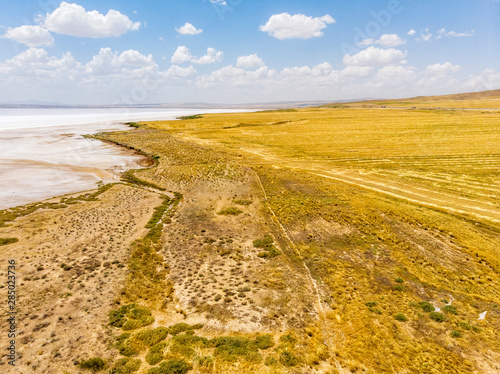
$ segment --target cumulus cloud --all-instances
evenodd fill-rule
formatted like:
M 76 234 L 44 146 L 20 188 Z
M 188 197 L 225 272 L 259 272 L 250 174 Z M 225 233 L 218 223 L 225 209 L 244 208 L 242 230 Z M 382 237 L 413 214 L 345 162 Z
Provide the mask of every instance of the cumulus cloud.
M 15 80 L 19 78 L 26 80 L 26 83 L 35 81 L 39 79 L 45 79 L 52 84 L 59 79 L 72 80 L 81 75 L 83 71 L 83 65 L 77 62 L 69 52 L 64 54 L 61 58 L 49 55 L 44 49 L 31 47 L 15 56 L 11 59 L 0 64 L 0 74 L 6 74 L 6 82 Z
M 56 33 L 80 37 L 98 38 L 105 37 L 117 37 L 129 31 L 139 30 L 140 22 L 133 22 L 125 15 L 115 10 L 109 10 L 106 15 L 100 14 L 97 10 L 87 12 L 83 7 L 77 4 L 62 2 L 59 7 L 50 14 L 48 13 L 41 21 L 43 26 L 47 29 Z
M 254 68 L 264 66 L 265 64 L 261 58 L 259 58 L 256 52 L 255 54 L 244 56 L 240 56 L 237 58 L 237 62 L 236 66 L 238 67 L 245 68 Z
M 425 31 L 423 32 L 421 32 L 420 36 L 415 40 L 419 41 L 430 41 L 433 36 L 433 34 L 429 32 L 429 29 L 425 29 Z
M 125 51 L 120 54 L 116 51 L 112 51 L 111 48 L 101 48 L 98 55 L 93 56 L 92 60 L 85 65 L 86 72 L 90 74 L 99 75 L 104 75 L 122 72 L 121 68 L 125 66 L 142 67 L 146 67 L 155 65 L 152 55 L 146 56 L 135 50 L 129 50 Z
M 181 67 L 177 65 L 173 65 L 163 74 L 168 78 L 172 78 L 181 79 L 192 78 L 197 75 L 197 72 L 193 66 L 191 65 L 188 67 Z
M 187 62 L 191 62 L 197 64 L 209 64 L 222 61 L 223 56 L 223 52 L 210 47 L 207 50 L 207 54 L 198 58 L 194 57 L 186 46 L 179 46 L 172 56 L 171 61 L 174 64 L 179 64 Z
M 321 77 L 325 77 L 331 74 L 334 70 L 331 64 L 327 62 L 324 62 L 313 67 L 305 66 L 299 67 L 285 68 L 281 71 L 281 75 L 285 77 L 305 77 L 310 76 Z
M 210 3 L 217 5 L 227 5 L 227 2 L 224 0 L 210 0 Z
M 344 77 L 351 78 L 355 78 L 366 77 L 370 75 L 373 72 L 374 68 L 370 66 L 347 66 L 342 70 L 342 74 Z
M 137 66 L 149 66 L 155 63 L 152 55 L 150 54 L 146 56 L 142 54 L 136 50 L 128 50 L 120 53 L 119 60 L 120 64 L 124 65 Z
M 493 69 L 486 69 L 479 74 L 474 75 L 470 76 L 469 80 L 462 86 L 466 90 L 471 90 L 475 91 L 497 89 L 500 85 L 500 74 Z
M 15 28 L 9 28 L 2 38 L 10 39 L 15 41 L 26 45 L 30 47 L 35 47 L 49 45 L 53 44 L 54 40 L 49 31 L 42 27 L 38 26 L 25 25 Z
M 331 24 L 336 21 L 328 14 L 321 17 L 315 17 L 315 18 L 301 14 L 290 15 L 289 13 L 280 13 L 271 16 L 265 25 L 261 25 L 259 29 L 264 32 L 268 32 L 272 36 L 280 40 L 292 38 L 307 39 L 315 37 L 321 37 L 325 34 L 321 30 L 327 27 L 327 24 Z
M 254 71 L 251 71 L 229 65 L 213 72 L 209 74 L 203 75 L 197 83 L 198 87 L 207 88 L 222 84 L 229 85 L 234 87 L 249 86 L 269 83 L 269 79 L 271 79 L 275 76 L 276 71 L 263 66 Z
M 372 39 L 374 38 L 364 39 L 359 43 L 357 44 L 366 46 L 374 44 L 378 44 L 384 47 L 392 47 L 401 45 L 406 43 L 407 42 L 396 34 L 384 34 L 377 40 Z
M 171 63 L 176 64 L 187 62 L 192 60 L 193 56 L 191 54 L 190 49 L 185 46 L 179 46 L 175 52 L 174 53 L 171 59 Z
M 416 31 L 413 29 L 412 29 L 408 31 L 407 35 L 412 36 L 416 34 Z
M 198 58 L 192 59 L 192 62 L 198 64 L 211 64 L 213 63 L 222 61 L 223 57 L 223 52 L 209 47 L 208 49 L 207 47 L 207 54 Z
M 405 63 L 406 53 L 399 50 L 393 48 L 387 49 L 382 49 L 372 46 L 356 54 L 352 55 L 346 54 L 343 59 L 343 63 L 348 66 L 354 65 L 355 66 L 372 66 L 391 65 L 396 64 Z
M 473 36 L 474 32 L 474 30 L 472 30 L 469 32 L 458 33 L 454 31 L 449 31 L 447 32 L 445 28 L 443 28 L 439 30 L 438 29 L 436 39 L 439 39 L 443 37 L 468 37 Z
M 190 23 L 186 22 L 183 26 L 179 28 L 175 28 L 175 29 L 179 34 L 186 35 L 194 35 L 202 33 L 203 31 L 202 29 L 198 29 Z
M 437 63 L 432 65 L 429 65 L 425 70 L 426 73 L 436 74 L 440 74 L 453 73 L 458 72 L 462 68 L 458 65 L 454 65 L 449 62 L 445 62 L 447 63 L 441 64 Z

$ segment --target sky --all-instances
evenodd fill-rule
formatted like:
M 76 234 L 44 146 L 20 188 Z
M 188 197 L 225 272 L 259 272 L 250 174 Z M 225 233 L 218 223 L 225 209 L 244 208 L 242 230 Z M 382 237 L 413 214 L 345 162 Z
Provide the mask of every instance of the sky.
M 143 0 L 80 0 L 64 2 L 53 0 L 33 0 L 13 1 L 0 0 L 0 103 L 29 102 L 100 105 L 113 104 L 186 103 L 202 102 L 236 104 L 287 101 L 328 101 L 373 98 L 397 98 L 487 90 L 500 88 L 500 0 L 314 0 Z

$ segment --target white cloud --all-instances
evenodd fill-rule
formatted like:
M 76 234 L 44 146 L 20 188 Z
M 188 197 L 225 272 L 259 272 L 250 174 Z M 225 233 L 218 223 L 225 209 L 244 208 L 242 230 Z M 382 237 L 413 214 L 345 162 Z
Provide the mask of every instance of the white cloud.
M 128 50 L 121 53 L 119 57 L 119 61 L 121 65 L 140 66 L 150 66 L 154 64 L 153 56 L 150 54 L 146 56 L 135 50 Z
M 70 4 L 63 1 L 56 10 L 50 14 L 47 13 L 45 17 L 42 21 L 42 25 L 49 30 L 57 33 L 79 37 L 99 38 L 102 37 L 117 37 L 125 33 L 130 30 L 137 30 L 140 26 L 140 22 L 133 22 L 126 16 L 115 10 L 109 10 L 106 15 L 100 14 L 97 10 L 87 12 L 83 7 L 77 4 Z
M 194 59 L 192 59 L 192 62 L 198 64 L 211 64 L 213 63 L 222 61 L 223 56 L 223 52 L 222 51 L 218 51 L 213 48 L 207 48 L 207 54 L 198 58 Z
M 0 64 L 0 74 L 6 74 L 5 80 L 2 80 L 4 84 L 10 81 L 17 81 L 20 79 L 28 85 L 42 79 L 48 79 L 47 83 L 53 84 L 60 79 L 67 80 L 73 80 L 83 72 L 83 66 L 73 58 L 70 52 L 66 53 L 60 58 L 53 56 L 49 56 L 47 52 L 43 49 L 31 47 L 12 58 Z
M 376 42 L 384 47 L 392 47 L 401 45 L 406 43 L 406 41 L 397 35 L 395 34 L 384 34 L 379 38 L 380 39 Z
M 479 74 L 474 75 L 470 76 L 470 79 L 463 85 L 463 89 L 468 90 L 478 91 L 485 90 L 498 89 L 500 86 L 500 73 L 498 73 L 493 69 L 486 69 Z
M 406 57 L 406 53 L 399 50 L 393 48 L 387 49 L 382 49 L 372 46 L 354 55 L 345 55 L 343 59 L 343 63 L 348 66 L 354 65 L 355 66 L 371 66 L 390 65 L 402 63 L 405 63 L 404 57 Z
M 250 71 L 229 65 L 213 72 L 202 76 L 197 84 L 197 86 L 204 88 L 213 87 L 219 85 L 228 85 L 233 87 L 250 86 L 262 84 L 268 84 L 270 79 L 272 79 L 276 74 L 276 70 L 271 70 L 265 66 L 261 67 L 254 71 Z
M 35 47 L 47 45 L 53 45 L 54 40 L 49 31 L 42 27 L 38 26 L 25 25 L 15 28 L 9 28 L 2 38 L 10 39 L 15 41 L 26 45 L 30 47 Z
M 396 34 L 383 34 L 377 41 L 372 38 L 365 39 L 361 41 L 361 42 L 357 44 L 360 45 L 366 46 L 374 44 L 378 44 L 384 47 L 392 47 L 401 45 L 406 43 L 407 42 Z
M 415 40 L 420 41 L 428 41 L 432 39 L 433 34 L 429 32 L 429 29 L 425 29 L 425 33 L 421 32 L 419 37 Z
M 416 31 L 413 29 L 412 29 L 408 31 L 407 35 L 412 36 L 416 34 Z
M 175 78 L 179 79 L 184 78 L 184 79 L 188 78 L 192 78 L 197 75 L 197 72 L 193 66 L 191 65 L 188 67 L 181 67 L 177 65 L 173 65 L 164 73 L 166 78 Z
M 125 51 L 120 54 L 116 51 L 112 51 L 111 48 L 101 48 L 98 55 L 93 56 L 92 60 L 85 65 L 86 73 L 93 75 L 105 75 L 123 73 L 125 68 L 131 66 L 137 69 L 148 67 L 155 67 L 156 63 L 151 55 L 146 56 L 135 50 L 129 50 Z M 129 72 L 135 69 L 129 68 Z
M 325 77 L 330 75 L 334 70 L 331 64 L 327 62 L 322 63 L 317 65 L 312 68 L 308 66 L 288 68 L 284 68 L 281 72 L 281 76 L 305 77 L 306 76 Z
M 198 58 L 194 57 L 186 46 L 179 46 L 172 56 L 171 61 L 174 64 L 179 64 L 187 62 L 191 62 L 197 64 L 209 64 L 222 61 L 223 55 L 223 51 L 218 51 L 211 47 L 207 48 L 207 54 Z
M 190 49 L 185 46 L 179 46 L 175 52 L 174 53 L 171 59 L 171 63 L 176 64 L 187 62 L 192 60 L 193 56 L 191 54 Z
M 175 28 L 175 29 L 179 34 L 186 35 L 194 35 L 202 33 L 203 31 L 202 29 L 198 29 L 190 23 L 186 22 L 183 26 L 179 28 Z
M 245 68 L 254 68 L 264 66 L 265 64 L 261 58 L 259 58 L 256 52 L 255 54 L 244 56 L 240 56 L 237 58 L 237 62 L 236 66 L 238 67 Z
M 436 39 L 439 39 L 443 37 L 469 37 L 474 35 L 474 30 L 469 31 L 471 32 L 458 33 L 454 31 L 451 31 L 447 32 L 445 28 L 443 28 L 439 30 L 438 29 Z
M 335 23 L 335 20 L 328 14 L 324 16 L 315 18 L 301 14 L 290 15 L 289 13 L 280 13 L 271 16 L 265 25 L 261 25 L 259 29 L 264 32 L 268 32 L 272 36 L 280 40 L 292 38 L 309 39 L 315 37 L 321 37 L 325 34 L 321 30 L 327 27 L 327 24 Z
M 425 70 L 426 73 L 436 74 L 440 74 L 453 73 L 458 72 L 462 68 L 458 65 L 453 65 L 449 62 L 445 62 L 447 63 L 441 64 L 437 63 L 432 65 L 429 65 Z
M 342 74 L 344 77 L 351 78 L 367 77 L 368 76 L 373 72 L 374 68 L 370 66 L 347 66 L 342 70 Z
M 217 5 L 227 5 L 227 2 L 224 0 L 210 0 L 211 3 Z

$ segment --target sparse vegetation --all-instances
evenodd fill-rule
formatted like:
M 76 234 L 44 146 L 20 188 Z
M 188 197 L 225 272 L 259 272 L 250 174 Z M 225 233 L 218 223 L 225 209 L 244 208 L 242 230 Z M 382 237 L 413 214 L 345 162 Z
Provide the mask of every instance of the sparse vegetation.
M 91 370 L 94 372 L 98 372 L 103 370 L 106 366 L 106 362 L 101 358 L 99 357 L 95 357 L 84 361 L 79 364 L 79 365 L 82 369 L 86 369 Z
M 46 296 L 41 279 L 61 282 L 58 303 L 68 305 L 82 300 L 79 307 L 103 313 L 95 299 L 108 299 L 118 303 L 110 320 L 111 331 L 119 335 L 109 349 L 100 345 L 102 357 L 123 356 L 108 364 L 116 374 L 138 370 L 156 373 L 184 371 L 203 372 L 266 372 L 281 373 L 319 371 L 331 365 L 340 372 L 447 372 L 451 368 L 457 372 L 493 371 L 494 359 L 487 355 L 500 349 L 495 328 L 500 263 L 497 254 L 499 245 L 497 168 L 499 151 L 497 112 L 348 109 L 309 108 L 286 112 L 204 115 L 202 120 L 145 123 L 132 131 L 101 135 L 154 156 L 155 168 L 134 171 L 134 177 L 170 191 L 166 193 L 146 184 L 118 184 L 109 194 L 123 188 L 121 214 L 147 227 L 125 223 L 109 227 L 104 219 L 117 199 L 100 208 L 89 196 L 77 202 L 66 198 L 51 204 L 0 212 L 3 237 L 17 236 L 25 242 L 23 283 L 42 291 L 29 302 L 36 307 Z M 33 320 L 26 318 L 25 350 L 41 347 L 42 341 L 30 342 L 33 329 L 50 334 L 49 326 L 77 326 L 85 321 L 72 311 L 73 318 L 49 318 L 35 308 Z M 220 208 L 232 205 L 244 212 L 233 218 L 214 215 Z M 49 355 L 59 361 L 65 357 L 57 334 Z M 184 321 L 207 321 L 207 330 L 186 323 L 169 326 L 166 321 Z M 137 190 L 154 201 L 135 210 Z M 53 239 L 64 251 L 56 257 L 46 248 Z M 65 221 L 72 223 L 62 234 L 67 241 L 58 242 L 58 231 Z M 457 300 L 437 313 L 433 305 L 445 305 L 452 293 Z M 186 198 L 177 206 L 171 191 L 182 191 Z M 234 324 L 255 334 L 235 336 Z M 92 206 L 93 211 L 72 219 L 85 205 Z M 477 313 L 488 310 L 486 321 L 477 321 Z M 281 256 L 270 262 L 259 259 L 273 257 L 279 249 Z M 263 332 L 280 330 L 288 331 L 280 336 Z M 37 218 L 43 215 L 49 217 L 47 224 Z M 227 333 L 211 327 L 226 326 Z M 19 234 L 20 222 L 28 229 Z M 156 315 L 154 329 L 149 321 Z M 95 326 L 101 335 L 104 327 Z
M 141 360 L 139 359 L 122 358 L 117 361 L 115 365 L 112 369 L 110 373 L 111 374 L 130 374 L 138 371 L 141 365 Z
M 154 367 L 148 370 L 148 374 L 186 374 L 193 367 L 186 362 L 182 360 L 168 360 L 160 363 L 159 367 Z
M 398 321 L 402 322 L 406 322 L 408 319 L 405 315 L 401 313 L 398 313 L 394 315 L 394 318 Z
M 15 243 L 19 241 L 17 238 L 0 238 L 0 246 L 11 244 Z
M 441 322 L 445 321 L 445 315 L 439 312 L 430 312 L 429 315 L 429 317 L 437 322 Z
M 217 214 L 222 215 L 238 215 L 244 212 L 235 207 L 228 207 L 218 212 Z

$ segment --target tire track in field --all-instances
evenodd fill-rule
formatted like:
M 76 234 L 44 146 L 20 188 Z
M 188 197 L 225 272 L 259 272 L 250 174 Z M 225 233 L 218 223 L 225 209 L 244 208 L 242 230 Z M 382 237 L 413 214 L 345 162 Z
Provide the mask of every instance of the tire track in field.
M 304 269 L 306 273 L 307 278 L 310 284 L 310 288 L 313 290 L 315 298 L 317 312 L 321 319 L 324 319 L 325 315 L 325 311 L 323 306 L 321 294 L 318 285 L 316 281 L 313 277 L 309 269 L 305 263 L 303 258 L 297 248 L 290 235 L 284 227 L 279 220 L 277 216 L 268 202 L 268 198 L 260 178 L 258 174 L 254 171 L 256 177 L 264 197 L 264 202 L 271 214 L 273 219 L 280 229 L 280 230 L 289 243 L 289 246 L 300 260 Z
M 309 171 L 310 174 L 325 178 L 331 179 L 346 183 L 387 195 L 428 207 L 442 209 L 456 213 L 470 215 L 496 223 L 500 223 L 500 219 L 495 217 L 500 216 L 500 212 L 493 210 L 467 205 L 461 205 L 456 203 L 452 203 L 432 196 L 424 195 L 399 188 L 396 186 L 390 186 L 384 183 L 381 183 L 357 177 L 343 175 L 341 174 L 327 175 L 316 172 Z

